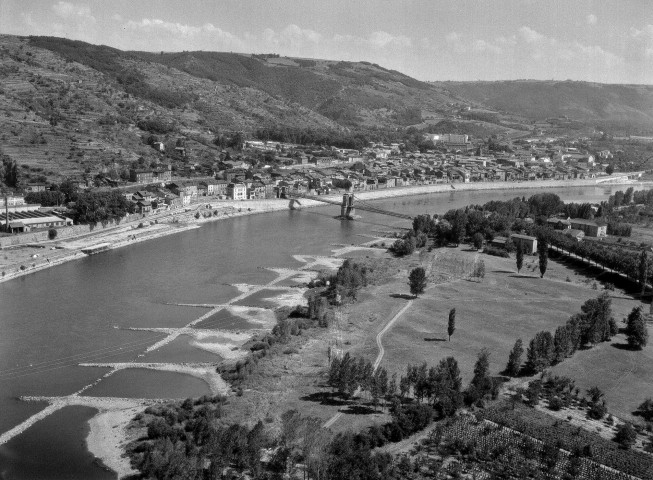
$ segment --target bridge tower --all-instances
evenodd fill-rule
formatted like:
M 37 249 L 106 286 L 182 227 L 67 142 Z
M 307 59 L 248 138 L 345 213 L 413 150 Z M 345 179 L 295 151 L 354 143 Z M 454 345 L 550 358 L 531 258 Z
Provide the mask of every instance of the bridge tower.
M 346 211 L 346 217 L 348 218 L 352 218 L 355 214 L 354 200 L 354 196 L 353 193 L 349 195 L 348 203 Z
M 350 193 L 345 193 L 342 200 L 341 207 L 341 218 L 346 219 L 352 219 L 355 213 L 354 200 L 354 195 Z

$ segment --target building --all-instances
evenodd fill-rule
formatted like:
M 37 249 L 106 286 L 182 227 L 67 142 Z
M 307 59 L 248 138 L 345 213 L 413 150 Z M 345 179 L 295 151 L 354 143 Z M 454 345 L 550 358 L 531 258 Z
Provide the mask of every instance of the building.
M 152 170 L 144 169 L 131 169 L 130 172 L 130 181 L 141 184 L 147 184 L 155 182 L 154 172 Z
M 571 222 L 567 219 L 554 218 L 550 218 L 548 219 L 547 220 L 547 225 L 555 229 L 556 230 L 567 230 L 572 228 L 571 226 Z
M 607 236 L 607 225 L 600 225 L 596 222 L 592 220 L 578 219 L 571 219 L 570 221 L 572 229 L 578 230 L 582 230 L 585 234 L 585 236 L 596 237 L 602 237 Z
M 173 193 L 170 193 L 165 195 L 165 201 L 164 199 L 165 204 L 169 206 L 171 208 L 175 208 L 183 206 L 183 198 Z
M 24 188 L 25 192 L 31 192 L 29 193 L 46 191 L 46 186 L 48 186 L 44 183 L 28 183 Z
M 245 184 L 241 183 L 232 183 L 234 182 L 228 184 L 227 189 L 227 197 L 236 200 L 247 200 L 247 188 Z
M 579 242 L 582 241 L 585 236 L 585 232 L 583 230 L 573 229 L 569 229 L 563 230 L 563 234 L 572 238 Z
M 12 233 L 22 233 L 42 229 L 68 226 L 73 224 L 72 219 L 64 216 L 60 216 L 51 212 L 30 211 L 26 212 L 9 212 L 8 218 L 9 222 L 8 230 Z M 7 216 L 3 211 L 0 215 L 0 223 L 4 231 L 7 221 Z
M 229 182 L 228 182 L 224 180 L 216 180 L 214 184 L 213 192 L 215 192 L 213 194 L 217 196 L 222 196 L 226 197 L 227 195 L 227 189 Z
M 523 253 L 532 255 L 537 252 L 537 239 L 531 236 L 519 234 L 512 234 L 510 237 L 511 241 L 516 245 L 521 243 Z

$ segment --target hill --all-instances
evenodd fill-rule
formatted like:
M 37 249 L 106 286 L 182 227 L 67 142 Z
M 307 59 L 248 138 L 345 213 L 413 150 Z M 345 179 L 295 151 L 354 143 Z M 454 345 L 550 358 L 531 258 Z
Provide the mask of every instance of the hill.
M 653 86 L 601 84 L 575 81 L 500 81 L 498 82 L 438 82 L 434 84 L 455 95 L 483 105 L 489 108 L 521 115 L 533 120 L 540 120 L 565 116 L 570 119 L 599 126 L 611 130 L 629 130 L 649 132 L 653 129 Z
M 424 82 L 368 62 L 349 62 L 211 52 L 150 53 L 121 51 L 113 48 L 53 37 L 19 37 L 0 34 L 0 156 L 19 162 L 23 181 L 58 181 L 70 175 L 92 176 L 100 172 L 115 178 L 126 175 L 127 168 L 136 160 L 153 165 L 167 160 L 176 145 L 183 145 L 190 154 L 186 161 L 208 165 L 215 162 L 220 149 L 237 131 L 249 138 L 264 130 L 265 135 L 282 133 L 291 139 L 339 144 L 360 148 L 368 140 L 402 140 L 408 126 L 426 130 L 468 133 L 477 138 L 493 134 L 519 136 L 530 133 L 534 121 L 564 115 L 593 127 L 598 124 L 633 125 L 640 130 L 653 129 L 653 87 L 587 84 L 582 82 Z M 146 144 L 155 136 L 171 148 L 163 155 Z

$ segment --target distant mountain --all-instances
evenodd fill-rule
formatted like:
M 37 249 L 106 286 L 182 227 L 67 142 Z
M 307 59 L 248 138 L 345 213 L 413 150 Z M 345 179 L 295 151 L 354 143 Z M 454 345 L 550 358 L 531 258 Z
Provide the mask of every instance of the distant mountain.
M 566 116 L 573 120 L 614 128 L 637 127 L 650 131 L 653 129 L 653 86 L 643 85 L 625 85 L 603 84 L 573 81 L 500 81 L 496 82 L 436 82 L 435 84 L 453 94 L 493 109 L 518 114 L 534 120 Z
M 407 127 L 472 134 L 476 138 L 496 133 L 515 137 L 529 134 L 535 121 L 565 116 L 583 126 L 616 126 L 637 131 L 653 131 L 653 87 L 565 82 L 423 82 L 371 63 L 302 59 L 265 55 L 205 52 L 158 53 L 132 52 L 54 37 L 18 37 L 0 34 L 0 154 L 19 163 L 24 180 L 56 180 L 72 174 L 123 173 L 130 163 L 142 157 L 147 165 L 167 159 L 146 144 L 155 135 L 173 149 L 177 143 L 185 145 L 195 163 L 210 164 L 217 156 L 216 135 L 242 132 L 247 138 L 260 129 L 295 132 L 326 132 L 325 139 L 343 135 L 361 145 L 367 139 L 400 138 Z

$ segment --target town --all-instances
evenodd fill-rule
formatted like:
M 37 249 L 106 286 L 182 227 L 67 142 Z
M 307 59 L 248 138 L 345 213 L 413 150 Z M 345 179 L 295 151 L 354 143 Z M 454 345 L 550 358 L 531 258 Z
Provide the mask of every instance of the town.
M 180 146 L 167 155 L 165 143 L 150 137 L 144 140 L 160 155 L 158 161 L 151 161 L 148 168 L 143 158 L 133 163 L 122 179 L 114 179 L 100 172 L 93 178 L 69 178 L 60 185 L 29 181 L 24 183 L 14 179 L 15 190 L 6 192 L 0 203 L 0 223 L 5 233 L 14 234 L 71 225 L 79 221 L 71 208 L 79 193 L 119 191 L 129 203 L 124 212 L 144 215 L 176 209 L 211 200 L 253 200 L 281 198 L 291 195 L 323 195 L 343 192 L 358 192 L 423 185 L 450 184 L 453 190 L 457 183 L 558 181 L 595 179 L 599 182 L 609 180 L 614 183 L 640 177 L 642 173 L 614 174 L 614 154 L 607 149 L 595 150 L 587 137 L 577 139 L 542 137 L 527 138 L 499 143 L 494 138 L 473 140 L 465 134 L 423 134 L 423 143 L 409 151 L 403 143 L 386 144 L 373 142 L 359 150 L 326 146 L 300 145 L 273 141 L 245 140 L 219 152 L 213 162 L 197 163 L 190 160 L 193 153 Z M 7 172 L 15 171 L 17 166 L 10 163 L 4 167 Z M 184 145 L 179 139 L 175 145 Z

